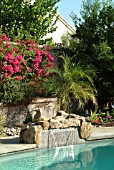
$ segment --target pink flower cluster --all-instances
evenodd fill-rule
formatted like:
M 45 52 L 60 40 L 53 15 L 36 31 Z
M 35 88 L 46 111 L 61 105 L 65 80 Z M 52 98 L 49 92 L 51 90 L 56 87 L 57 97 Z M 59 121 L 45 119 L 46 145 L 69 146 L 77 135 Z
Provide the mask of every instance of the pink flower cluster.
M 107 115 L 106 117 L 107 119 L 111 119 L 113 117 L 111 115 Z
M 4 56 L 3 65 L 1 69 L 4 73 L 4 77 L 6 78 L 16 73 L 20 72 L 20 70 L 19 66 L 21 65 L 22 61 L 22 55 L 18 55 L 15 57 L 13 57 L 13 54 L 12 54 L 8 52 L 7 51 L 5 58 Z
M 39 77 L 47 76 L 46 69 L 48 68 L 52 68 L 54 65 L 54 58 L 48 51 L 43 49 L 43 50 L 39 48 L 37 43 L 36 42 L 32 40 L 28 40 L 24 41 L 18 40 L 18 41 L 14 43 L 10 42 L 10 39 L 4 34 L 5 35 L 0 35 L 0 55 L 0 67 L 1 77 L 3 80 L 7 78 L 12 78 L 17 80 L 21 80 L 30 82 L 34 80 L 34 81 L 39 79 Z

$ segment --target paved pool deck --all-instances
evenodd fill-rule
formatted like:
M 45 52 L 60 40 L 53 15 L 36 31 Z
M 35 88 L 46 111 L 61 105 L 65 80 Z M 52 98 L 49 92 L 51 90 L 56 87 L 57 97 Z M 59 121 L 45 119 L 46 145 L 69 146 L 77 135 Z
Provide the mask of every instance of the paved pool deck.
M 34 149 L 36 148 L 36 144 L 30 144 L 20 143 L 20 141 L 19 136 L 14 136 L 16 137 L 6 137 L 0 138 L 0 156 L 7 154 L 16 152 L 25 151 L 29 150 Z M 97 140 L 107 139 L 114 138 L 114 127 L 96 127 L 98 128 L 93 128 L 93 132 L 91 136 L 88 140 L 88 141 Z
M 25 151 L 29 150 L 34 149 L 36 148 L 36 144 L 30 144 L 20 143 L 20 139 L 19 136 L 16 136 L 12 137 L 6 137 L 0 138 L 0 156 L 3 155 L 10 153 L 16 152 Z

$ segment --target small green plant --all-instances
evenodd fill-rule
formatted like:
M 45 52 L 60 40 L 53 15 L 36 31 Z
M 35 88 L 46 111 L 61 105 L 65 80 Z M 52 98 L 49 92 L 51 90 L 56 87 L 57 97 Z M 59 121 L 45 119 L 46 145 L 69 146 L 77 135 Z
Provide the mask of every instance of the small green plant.
M 102 110 L 99 110 L 98 115 L 103 118 L 107 117 L 106 116 L 106 113 L 101 111 Z
M 96 121 L 94 120 L 98 119 L 98 114 L 97 116 L 96 112 L 90 111 L 90 121 Z
M 111 116 L 112 114 L 112 118 L 114 118 L 114 109 L 112 109 Z
M 6 114 L 2 113 L 0 115 L 0 136 L 3 132 L 3 131 L 5 124 L 6 120 L 5 115 Z
M 92 112 L 91 110 L 90 120 L 92 123 L 93 124 L 102 124 L 103 122 L 103 121 L 102 117 L 98 114 L 97 115 L 96 111 Z

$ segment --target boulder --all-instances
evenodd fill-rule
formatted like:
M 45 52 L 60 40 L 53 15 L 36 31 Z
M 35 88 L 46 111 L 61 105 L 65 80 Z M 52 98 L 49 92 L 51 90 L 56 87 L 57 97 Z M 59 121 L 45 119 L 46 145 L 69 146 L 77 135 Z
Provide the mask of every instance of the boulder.
M 92 128 L 92 124 L 88 122 L 84 122 L 83 120 L 81 127 L 80 128 L 80 132 L 81 138 L 86 139 L 86 140 L 91 136 L 93 127 Z
M 34 122 L 43 121 L 48 121 L 49 119 L 43 116 L 39 118 L 34 121 Z
M 81 122 L 80 124 L 81 121 L 75 118 L 69 118 L 68 121 L 70 122 L 71 126 L 80 126 Z
M 41 139 L 41 135 L 42 127 L 39 125 L 38 124 L 37 129 L 35 135 L 35 142 L 38 148 L 39 144 L 40 146 Z
M 9 136 L 13 136 L 18 135 L 20 134 L 21 128 L 20 127 L 16 127 L 8 128 L 10 127 L 5 127 L 3 131 L 4 134 Z
M 52 119 L 60 121 L 66 119 L 62 116 L 57 116 Z
M 45 121 L 38 121 L 34 123 L 36 124 L 34 125 L 40 125 L 44 130 L 48 130 L 49 128 L 49 122 Z
M 66 118 L 66 119 L 73 118 L 77 118 L 77 115 L 75 114 L 69 114 Z
M 21 131 L 26 130 L 30 127 L 29 126 L 28 124 L 22 124 L 21 127 Z
M 65 118 L 70 115 L 64 111 L 60 110 L 61 111 L 58 111 L 56 115 L 57 117 L 60 116 L 64 118 Z
M 70 124 L 72 123 L 68 121 L 70 120 L 64 119 L 60 121 L 61 125 L 60 128 L 67 128 L 73 125 Z
M 39 124 L 38 126 L 34 125 L 35 126 L 30 126 L 29 128 L 25 130 L 21 130 L 20 135 L 20 141 L 23 142 L 31 144 L 37 143 L 35 144 L 39 145 L 40 144 L 41 138 L 40 134 L 42 130 L 42 128 Z
M 31 111 L 32 119 L 34 123 L 36 120 L 41 118 L 41 113 L 40 109 L 36 108 L 36 110 Z
M 52 129 L 56 129 L 61 127 L 63 125 L 58 121 L 60 120 L 56 120 L 52 119 L 49 121 L 50 127 Z

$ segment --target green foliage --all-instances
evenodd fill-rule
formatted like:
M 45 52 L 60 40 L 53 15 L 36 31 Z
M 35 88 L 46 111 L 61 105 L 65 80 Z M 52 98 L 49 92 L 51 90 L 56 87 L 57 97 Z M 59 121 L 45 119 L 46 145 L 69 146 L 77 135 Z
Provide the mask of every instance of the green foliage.
M 88 64 L 92 64 L 96 71 L 97 77 L 94 79 L 95 83 L 98 93 L 98 100 L 99 106 L 103 106 L 107 101 L 110 98 L 114 96 L 114 33 L 113 35 L 114 29 L 114 4 L 112 0 L 108 1 L 107 0 L 100 2 L 102 1 L 96 0 L 93 1 L 89 0 L 84 0 L 82 6 L 81 15 L 82 19 L 78 18 L 75 14 L 72 14 L 72 18 L 74 22 L 76 29 L 76 33 L 73 37 L 74 41 L 74 45 L 70 47 L 74 53 L 75 59 L 76 60 L 73 61 L 82 63 L 86 68 Z
M 3 132 L 3 131 L 5 124 L 6 121 L 4 113 L 1 113 L 0 116 L 0 136 Z
M 34 0 L 32 3 L 31 0 L 18 0 L 20 1 L 14 0 L 1 0 L 0 7 L 0 27 L 2 30 L 2 32 L 7 34 L 11 39 L 12 40 L 17 37 L 17 38 L 24 39 L 31 38 L 41 42 L 42 44 L 42 41 L 40 41 L 46 34 L 52 32 L 56 29 L 54 25 L 55 25 L 57 19 L 56 15 L 57 9 L 57 3 L 61 0 Z
M 97 120 L 99 116 L 97 115 L 95 111 L 93 113 L 91 110 L 90 115 L 90 120 L 91 122 L 95 122 L 95 120 Z
M 108 110 L 107 112 L 102 112 L 100 109 L 98 113 L 94 112 L 91 111 L 90 120 L 92 123 L 93 124 L 103 124 L 109 122 L 113 121 L 112 120 L 112 116 L 110 112 L 109 114 Z
M 35 87 L 34 88 L 30 86 L 29 85 L 28 83 L 17 80 L 10 79 L 6 79 L 3 84 L 1 92 L 1 96 L 0 101 L 5 104 L 15 104 L 24 103 L 22 102 L 26 103 L 30 102 L 34 97 Z
M 54 76 L 51 76 L 46 82 L 45 80 L 45 84 L 48 88 L 48 91 L 53 92 L 58 99 L 60 107 L 60 109 L 66 110 L 69 106 L 71 96 L 77 101 L 78 105 L 78 106 L 83 108 L 86 103 L 90 100 L 92 101 L 95 106 L 96 104 L 96 100 L 95 96 L 96 92 L 94 85 L 93 79 L 92 78 L 87 70 L 83 70 L 80 64 L 74 64 L 69 57 L 61 57 L 63 61 L 62 67 L 60 68 L 56 67 L 49 72 Z M 89 70 L 90 71 L 91 73 L 91 70 Z

